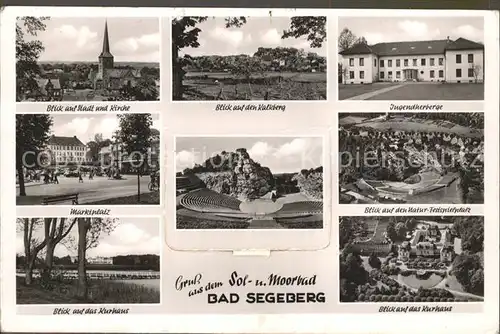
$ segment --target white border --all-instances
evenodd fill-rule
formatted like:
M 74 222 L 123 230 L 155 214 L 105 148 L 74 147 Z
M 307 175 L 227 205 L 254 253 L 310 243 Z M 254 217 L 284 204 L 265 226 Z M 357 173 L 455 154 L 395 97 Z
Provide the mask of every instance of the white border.
M 82 316 L 75 317 L 59 316 L 22 316 L 15 313 L 15 291 L 9 278 L 15 264 L 12 253 L 15 229 L 15 224 L 8 224 L 16 217 L 15 200 L 11 192 L 15 190 L 13 158 L 15 154 L 13 142 L 15 118 L 15 85 L 8 83 L 15 81 L 14 56 L 14 31 L 15 17 L 26 15 L 41 16 L 136 16 L 162 17 L 162 34 L 167 30 L 164 23 L 167 17 L 186 15 L 214 16 L 229 15 L 267 15 L 270 9 L 180 8 L 174 9 L 162 8 L 9 7 L 2 10 L 1 31 L 1 77 L 2 81 L 1 96 L 1 182 L 2 186 L 0 215 L 2 220 L 1 229 L 1 317 L 2 329 L 6 331 L 47 332 L 59 331 L 72 332 L 76 330 L 90 332 L 164 332 L 277 333 L 293 332 L 298 333 L 375 333 L 423 333 L 494 333 L 498 331 L 499 259 L 498 255 L 499 207 L 498 187 L 499 175 L 498 152 L 499 92 L 498 75 L 499 55 L 498 12 L 480 11 L 458 11 L 347 9 L 272 9 L 274 15 L 327 15 L 329 24 L 328 37 L 329 58 L 327 62 L 329 89 L 327 103 L 316 112 L 293 102 L 287 102 L 287 110 L 284 115 L 230 115 L 214 114 L 211 109 L 194 104 L 189 106 L 195 110 L 178 110 L 170 103 L 171 93 L 162 88 L 161 111 L 170 115 L 163 118 L 164 126 L 182 131 L 182 123 L 193 121 L 201 123 L 216 117 L 223 125 L 225 121 L 234 122 L 238 120 L 246 125 L 248 120 L 274 122 L 274 129 L 301 129 L 336 124 L 337 111 L 388 111 L 379 104 L 368 102 L 349 106 L 334 100 L 337 89 L 337 71 L 330 71 L 336 67 L 336 53 L 329 52 L 336 49 L 336 24 L 332 25 L 337 16 L 472 16 L 485 15 L 485 67 L 489 69 L 485 74 L 485 99 L 483 104 L 473 107 L 470 111 L 486 111 L 485 148 L 494 159 L 486 159 L 485 220 L 485 274 L 486 278 L 484 310 L 480 313 L 468 313 L 470 308 L 460 310 L 460 317 L 453 313 L 379 314 L 375 308 L 370 314 L 359 314 L 363 306 L 359 303 L 352 306 L 348 311 L 339 305 L 332 305 L 330 313 L 313 315 L 297 314 L 259 314 L 257 308 L 254 315 L 230 315 L 216 314 L 208 307 L 206 315 L 192 315 L 167 313 L 119 316 Z M 165 67 L 170 68 L 170 55 L 162 54 L 160 68 L 162 87 L 171 79 L 165 76 Z M 177 274 L 165 257 L 162 268 L 162 274 Z M 333 215 L 338 215 L 343 208 L 337 206 L 335 185 L 333 185 Z M 338 266 L 338 260 L 334 257 L 325 261 L 325 266 Z M 337 147 L 336 126 L 333 126 L 333 148 Z M 332 232 L 334 239 L 337 222 L 333 217 Z M 458 112 L 444 103 L 446 111 Z M 264 131 L 271 132 L 272 126 L 263 126 Z M 217 270 L 217 260 L 213 261 L 213 269 Z M 170 305 L 175 306 L 175 301 L 165 300 Z M 168 252 L 169 257 L 175 256 L 175 251 Z M 113 215 L 119 215 L 121 210 L 113 211 Z M 300 267 L 309 263 L 296 263 Z M 167 218 L 164 206 L 162 215 Z M 128 213 L 135 208 L 127 208 Z M 304 117 L 304 110 L 309 113 Z
M 230 138 L 241 137 L 251 138 L 256 137 L 305 138 L 322 138 L 323 193 L 323 229 L 249 229 L 245 230 L 229 229 L 202 229 L 198 230 L 176 229 L 176 196 L 171 196 L 176 192 L 176 180 L 175 153 L 168 157 L 167 168 L 168 181 L 167 186 L 167 193 L 170 199 L 166 204 L 168 214 L 166 239 L 168 246 L 175 250 L 215 250 L 219 251 L 250 250 L 315 250 L 327 247 L 330 241 L 331 229 L 331 210 L 332 204 L 330 187 L 331 181 L 331 173 L 329 163 L 330 146 L 328 133 L 322 133 L 318 131 L 314 133 L 274 134 L 231 135 L 227 134 L 198 134 L 194 135 L 174 134 L 173 143 L 169 141 L 169 152 L 176 152 L 176 138 L 181 137 L 195 138 L 200 137 L 226 137 Z

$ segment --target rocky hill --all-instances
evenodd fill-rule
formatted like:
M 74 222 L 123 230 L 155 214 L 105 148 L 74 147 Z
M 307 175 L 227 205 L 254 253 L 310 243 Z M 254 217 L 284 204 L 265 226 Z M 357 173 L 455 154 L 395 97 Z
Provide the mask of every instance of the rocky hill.
M 293 179 L 297 181 L 297 185 L 301 192 L 312 200 L 322 200 L 323 196 L 323 167 L 319 167 L 315 169 L 303 170 L 295 175 Z
M 218 192 L 224 194 L 236 197 L 243 201 L 250 200 L 261 197 L 273 189 L 275 185 L 274 178 L 269 168 L 262 166 L 251 158 L 245 149 L 239 149 L 234 152 L 222 152 L 211 158 L 206 160 L 203 164 L 197 165 L 193 168 L 184 170 L 184 174 L 194 173 L 203 181 L 207 188 Z

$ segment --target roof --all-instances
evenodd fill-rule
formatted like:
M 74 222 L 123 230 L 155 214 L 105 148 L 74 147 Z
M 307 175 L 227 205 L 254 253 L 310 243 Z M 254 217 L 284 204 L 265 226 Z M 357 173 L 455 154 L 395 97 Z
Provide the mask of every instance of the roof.
M 141 76 L 140 70 L 136 69 L 121 69 L 115 68 L 107 71 L 108 76 L 111 78 L 124 78 L 132 76 L 132 77 L 136 78 L 140 78 Z
M 49 139 L 48 141 L 48 145 L 52 145 L 71 146 L 86 146 L 75 136 L 71 137 L 67 137 L 59 136 L 52 135 Z
M 480 43 L 478 43 L 462 38 L 458 38 L 457 40 L 453 42 L 448 45 L 447 50 L 467 50 L 484 49 L 484 45 Z
M 49 79 L 37 78 L 36 80 L 39 87 L 42 93 L 46 94 L 46 90 L 45 88 L 49 82 L 53 85 L 53 89 L 61 89 L 60 83 L 59 79 Z
M 103 46 L 102 51 L 99 57 L 103 57 L 107 58 L 112 57 L 114 56 L 110 53 L 109 42 L 108 29 L 107 25 L 107 21 L 106 20 L 105 25 L 103 41 Z
M 480 49 L 484 49 L 484 45 L 462 38 L 458 38 L 457 40 L 453 41 L 446 39 L 438 40 L 416 41 L 407 41 L 383 43 L 379 43 L 372 45 L 358 44 L 339 53 L 342 55 L 373 54 L 380 56 L 418 55 L 435 54 L 444 54 L 446 50 L 459 50 Z

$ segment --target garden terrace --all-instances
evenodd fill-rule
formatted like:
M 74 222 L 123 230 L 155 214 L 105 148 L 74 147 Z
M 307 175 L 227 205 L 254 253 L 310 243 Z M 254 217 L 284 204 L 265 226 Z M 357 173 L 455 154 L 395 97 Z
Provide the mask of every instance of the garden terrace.
M 184 207 L 191 210 L 199 212 L 216 213 L 239 213 L 241 212 L 239 208 L 241 203 L 238 199 L 225 195 L 216 192 L 208 189 L 200 189 L 189 193 L 182 197 L 180 204 Z

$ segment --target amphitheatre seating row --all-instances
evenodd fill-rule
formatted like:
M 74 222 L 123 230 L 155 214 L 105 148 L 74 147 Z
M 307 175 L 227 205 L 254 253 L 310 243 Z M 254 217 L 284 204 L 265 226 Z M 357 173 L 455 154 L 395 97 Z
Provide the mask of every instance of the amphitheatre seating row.
M 181 199 L 180 204 L 186 208 L 197 212 L 220 213 L 240 213 L 239 207 L 241 203 L 238 199 L 225 195 L 216 192 L 208 189 L 199 189 L 199 190 L 188 193 Z
M 285 203 L 282 208 L 275 213 L 276 217 L 292 215 L 302 215 L 323 214 L 323 203 L 318 201 L 301 201 L 299 202 L 289 203 Z

